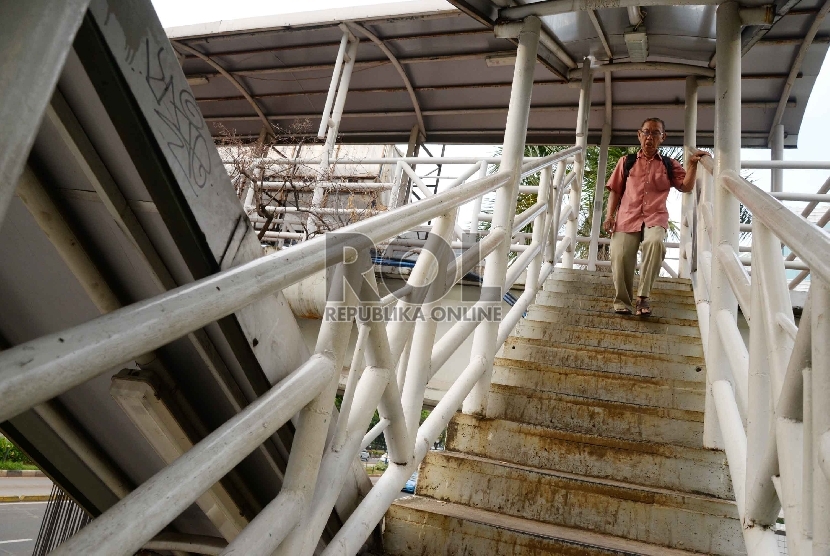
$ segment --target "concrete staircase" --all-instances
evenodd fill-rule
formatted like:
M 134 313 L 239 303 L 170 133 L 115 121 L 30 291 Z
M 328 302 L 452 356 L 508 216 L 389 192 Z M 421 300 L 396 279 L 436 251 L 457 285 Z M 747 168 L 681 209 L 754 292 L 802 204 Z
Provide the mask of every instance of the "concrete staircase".
M 702 448 L 705 370 L 692 291 L 688 280 L 659 279 L 652 296 L 653 318 L 614 315 L 611 311 L 612 286 L 608 274 L 557 269 L 497 357 L 487 418 L 456 414 L 449 427 L 446 451 L 430 451 L 421 467 L 415 495 L 397 500 L 385 519 L 384 550 L 389 556 L 534 555 L 676 555 L 696 553 L 724 555 L 746 554 L 724 453 Z

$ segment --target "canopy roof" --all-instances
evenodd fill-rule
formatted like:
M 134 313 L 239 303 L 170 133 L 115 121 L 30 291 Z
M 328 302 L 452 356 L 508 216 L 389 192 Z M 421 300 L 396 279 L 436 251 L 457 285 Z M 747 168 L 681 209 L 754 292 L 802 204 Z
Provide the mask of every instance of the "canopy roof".
M 264 123 L 251 102 L 285 135 L 316 137 L 341 37 L 343 21 L 361 40 L 340 131 L 343 143 L 407 143 L 413 126 L 421 125 L 428 142 L 493 144 L 502 142 L 512 76 L 516 42 L 494 36 L 493 24 L 517 13 L 499 9 L 510 1 L 472 0 L 420 0 L 363 7 L 245 19 L 167 29 L 171 41 L 183 55 L 182 63 L 205 118 L 251 140 L 259 135 Z M 581 64 L 588 55 L 600 69 L 593 82 L 589 142 L 598 144 L 605 117 L 606 95 L 610 94 L 614 145 L 636 143 L 634 132 L 645 117 L 662 117 L 669 133 L 667 144 L 682 143 L 686 75 L 697 75 L 702 85 L 699 90 L 698 145 L 712 145 L 714 126 L 714 70 L 716 5 L 651 6 L 641 8 L 645 16 L 637 30 L 647 32 L 648 64 L 632 64 L 624 34 L 631 25 L 627 8 L 580 9 L 581 0 L 567 0 L 567 12 L 542 16 L 544 40 L 539 49 L 528 135 L 528 143 L 568 144 L 574 142 Z M 766 147 L 780 102 L 785 104 L 780 120 L 785 128 L 785 146 L 795 147 L 805 108 L 828 47 L 830 20 L 824 20 L 823 0 L 779 1 L 775 23 L 743 28 L 742 134 L 744 147 Z M 388 50 L 391 58 L 362 31 L 373 34 Z M 562 0 L 539 3 L 562 12 Z M 414 97 L 408 92 L 401 70 L 413 89 Z M 604 71 L 610 63 L 618 68 L 612 73 Z

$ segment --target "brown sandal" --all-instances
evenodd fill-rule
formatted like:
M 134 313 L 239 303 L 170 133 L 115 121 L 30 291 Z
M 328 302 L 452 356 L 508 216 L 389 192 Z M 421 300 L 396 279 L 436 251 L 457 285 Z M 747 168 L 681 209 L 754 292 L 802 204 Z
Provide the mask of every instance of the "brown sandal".
M 639 299 L 637 303 L 635 315 L 640 316 L 645 316 L 647 317 L 652 315 L 650 306 L 648 301 L 649 298 Z

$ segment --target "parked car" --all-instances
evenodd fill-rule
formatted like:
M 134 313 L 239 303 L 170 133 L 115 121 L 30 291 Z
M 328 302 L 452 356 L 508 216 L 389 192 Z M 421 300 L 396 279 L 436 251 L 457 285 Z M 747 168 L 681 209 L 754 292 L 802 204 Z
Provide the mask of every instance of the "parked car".
M 363 461 L 368 461 L 370 457 L 370 453 L 368 451 L 364 450 L 360 452 L 360 460 Z
M 418 471 L 414 472 L 402 489 L 402 492 L 405 492 L 414 494 L 417 480 L 418 476 Z
M 383 463 L 388 465 L 389 461 L 388 453 L 385 453 L 381 455 L 379 461 Z

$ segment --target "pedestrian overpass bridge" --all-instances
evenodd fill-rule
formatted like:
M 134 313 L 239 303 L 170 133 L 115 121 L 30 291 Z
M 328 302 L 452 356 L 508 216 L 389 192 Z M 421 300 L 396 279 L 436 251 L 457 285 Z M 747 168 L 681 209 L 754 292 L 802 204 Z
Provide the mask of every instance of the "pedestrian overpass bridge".
M 149 3 L 74 0 L 58 4 L 38 0 L 0 6 L 8 31 L 0 37 L 4 134 L 0 157 L 0 427 L 93 519 L 52 554 L 481 554 L 780 554 L 775 522 L 783 515 L 788 554 L 830 554 L 830 236 L 826 230 L 829 180 L 814 194 L 786 191 L 786 168 L 830 169 L 828 161 L 785 163 L 782 149 L 795 146 L 809 96 L 827 49 L 829 2 L 662 2 L 500 1 L 408 2 L 163 31 Z M 608 145 L 629 145 L 642 119 L 655 115 L 665 119 L 671 145 L 715 148 L 700 170 L 698 188 L 683 199 L 677 261 L 655 291 L 655 318 L 612 317 L 598 225 L 602 198 L 586 208 L 596 226 L 579 236 L 587 145 L 600 145 L 599 176 L 605 175 Z M 415 166 L 424 142 L 503 144 L 498 158 L 431 160 L 463 169 L 430 188 Z M 337 143 L 408 143 L 402 158 L 340 160 Z M 383 433 L 391 465 L 373 487 L 358 460 L 359 450 Z M 312 300 L 324 317 L 307 348 L 308 330 L 294 314 L 304 286 L 327 293 Z M 420 252 L 399 280 L 376 283 L 391 260 L 379 255 L 397 243 Z M 341 179 L 335 168 L 357 164 L 394 167 L 390 181 L 369 185 Z M 320 178 L 291 189 L 294 206 L 264 169 L 315 170 Z M 273 144 L 319 137 L 317 158 L 280 157 Z M 430 399 L 432 413 L 419 423 L 428 385 L 440 369 L 453 378 Z M 773 191 L 765 192 L 740 176 L 741 168 L 770 169 Z M 741 162 L 740 147 L 771 147 L 769 162 Z M 523 157 L 526 143 L 567 145 L 546 156 Z M 805 286 L 810 289 L 799 316 L 794 314 L 789 289 Z M 405 482 L 420 467 L 416 496 L 395 500 Z M 335 212 L 361 215 L 328 232 L 326 218 Z M 465 307 L 453 322 L 438 322 L 434 308 Z M 228 149 L 248 146 L 246 165 L 228 163 Z M 407 307 L 422 309 L 425 319 L 384 318 Z M 221 153 L 211 143 L 223 129 L 236 130 Z M 481 213 L 481 197 L 495 192 L 493 213 Z M 457 221 L 460 207 L 473 205 L 467 229 Z M 447 427 L 447 450 L 429 449 Z M 518 193 L 536 195 L 517 215 Z M 225 170 L 243 170 L 237 191 Z M 799 214 L 782 203 L 807 202 Z M 367 433 L 375 409 L 382 420 Z M 741 204 L 753 218 L 741 223 Z

